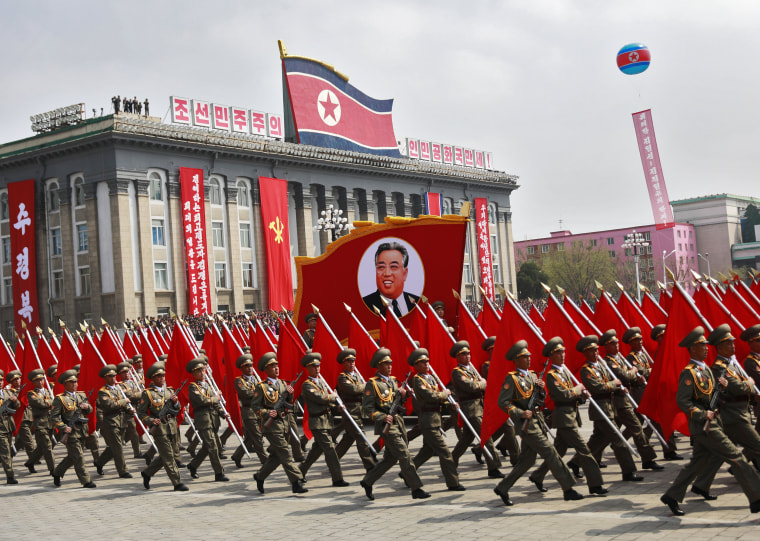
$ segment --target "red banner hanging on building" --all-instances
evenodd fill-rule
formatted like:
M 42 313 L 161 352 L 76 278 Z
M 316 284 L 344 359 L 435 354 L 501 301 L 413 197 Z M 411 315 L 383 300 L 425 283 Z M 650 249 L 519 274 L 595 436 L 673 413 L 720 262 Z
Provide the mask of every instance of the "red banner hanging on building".
M 278 311 L 283 307 L 289 310 L 293 309 L 293 293 L 288 218 L 287 181 L 282 179 L 259 177 L 262 219 L 265 236 L 265 243 L 267 258 L 268 278 L 269 308 Z
M 35 180 L 30 180 L 8 183 L 8 202 L 9 206 L 12 273 L 12 284 L 15 328 L 19 335 L 23 334 L 22 329 L 22 322 L 33 329 L 39 326 L 39 318 L 37 292 L 36 257 L 35 246 Z
M 186 262 L 188 278 L 189 313 L 193 315 L 208 314 L 212 313 L 209 286 L 209 277 L 205 219 L 205 208 L 203 170 L 180 167 L 181 202 L 182 207 Z
M 656 141 L 652 119 L 651 110 L 645 110 L 633 114 L 633 120 L 643 168 L 646 180 L 657 230 L 673 227 L 674 219 L 668 196 Z
M 481 285 L 485 292 L 485 294 L 490 300 L 494 301 L 494 287 L 492 265 L 492 255 L 490 241 L 488 211 L 488 202 L 486 198 L 475 198 L 476 226 L 478 245 L 478 253 L 481 281 Z

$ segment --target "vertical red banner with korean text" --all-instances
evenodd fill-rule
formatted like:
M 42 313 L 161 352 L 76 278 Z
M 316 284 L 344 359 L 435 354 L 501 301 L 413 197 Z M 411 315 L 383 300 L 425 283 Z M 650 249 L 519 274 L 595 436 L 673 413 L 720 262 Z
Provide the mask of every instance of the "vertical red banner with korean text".
M 8 183 L 8 199 L 10 224 L 11 258 L 14 317 L 16 331 L 22 335 L 22 323 L 33 329 L 39 325 L 36 266 L 35 237 L 35 180 L 30 180 Z
M 478 252 L 481 280 L 481 285 L 489 299 L 494 300 L 494 288 L 492 266 L 492 260 L 489 229 L 488 202 L 486 198 L 475 198 L 476 225 L 478 248 Z
M 206 237 L 203 170 L 180 167 L 181 202 L 182 207 L 185 253 L 188 278 L 189 313 L 193 315 L 207 314 L 211 313 L 208 260 Z
M 657 230 L 673 227 L 674 219 L 665 183 L 664 175 L 662 171 L 659 154 L 654 131 L 651 110 L 645 110 L 633 114 L 633 119 L 638 144 L 653 213 Z
M 269 301 L 268 308 L 278 311 L 283 307 L 289 310 L 293 309 L 293 294 L 288 219 L 288 205 L 287 180 L 264 177 L 259 177 L 262 219 L 265 239 L 269 283 L 268 287 Z

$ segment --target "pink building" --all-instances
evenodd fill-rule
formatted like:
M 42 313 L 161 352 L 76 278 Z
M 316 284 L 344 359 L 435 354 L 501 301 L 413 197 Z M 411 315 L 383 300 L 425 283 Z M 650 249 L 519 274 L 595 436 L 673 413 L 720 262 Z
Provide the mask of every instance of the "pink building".
M 556 252 L 570 249 L 574 243 L 592 244 L 599 249 L 607 251 L 611 257 L 619 262 L 634 261 L 631 248 L 623 248 L 626 236 L 634 231 L 643 235 L 649 246 L 643 248 L 639 261 L 639 270 L 640 282 L 655 291 L 656 281 L 665 282 L 663 263 L 677 275 L 679 281 L 691 281 L 689 270 L 693 269 L 698 272 L 698 259 L 703 256 L 697 253 L 694 225 L 677 222 L 673 228 L 657 230 L 654 224 L 649 225 L 579 234 L 573 234 L 568 230 L 552 232 L 550 237 L 514 242 L 516 264 L 519 271 L 519 266 L 526 261 L 535 261 L 540 267 L 542 259 Z

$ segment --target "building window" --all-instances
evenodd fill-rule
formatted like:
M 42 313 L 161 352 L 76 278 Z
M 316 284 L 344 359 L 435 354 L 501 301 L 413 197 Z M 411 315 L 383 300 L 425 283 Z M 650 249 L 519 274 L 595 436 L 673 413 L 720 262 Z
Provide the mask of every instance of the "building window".
M 51 212 L 56 212 L 60 210 L 60 203 L 59 186 L 57 182 L 51 182 L 48 186 L 47 190 L 48 200 L 48 210 Z
M 210 181 L 210 188 L 209 193 L 210 203 L 213 205 L 221 205 L 221 189 L 220 184 L 218 180 L 212 178 Z
M 649 262 L 649 267 L 652 268 L 654 267 L 654 259 L 650 259 L 648 260 Z
M 692 251 L 694 251 L 694 247 L 693 244 L 690 244 L 689 246 L 689 250 Z
M 464 266 L 463 272 L 464 282 L 467 284 L 472 283 L 472 278 L 471 269 L 469 263 L 465 263 Z
M 253 263 L 242 263 L 243 283 L 243 288 L 253 288 Z
M 150 174 L 149 179 L 150 184 L 149 191 L 149 195 L 151 200 L 158 201 L 162 201 L 163 199 L 161 177 L 155 172 Z
M 615 251 L 613 250 L 608 250 L 608 253 L 611 258 L 615 258 Z
M 3 264 L 11 264 L 11 244 L 10 237 L 4 237 L 2 240 L 3 259 L 2 260 Z
M 531 255 L 535 254 L 535 246 L 528 246 L 527 245 L 526 250 L 527 255 Z
M 678 251 L 681 251 L 682 249 L 682 244 L 680 243 L 678 243 Z
M 8 193 L 4 191 L 0 196 L 0 221 L 5 221 L 9 220 L 9 210 Z
M 541 252 L 544 253 L 549 253 L 550 249 L 550 245 L 548 244 L 543 244 L 545 245 L 541 245 Z
M 444 215 L 448 215 L 452 214 L 452 203 L 451 199 L 447 198 L 443 198 L 443 205 L 442 214 Z
M 681 231 L 679 230 L 677 230 L 677 234 L 678 238 L 681 238 Z
M 596 247 L 597 245 L 597 239 L 592 239 L 590 242 L 590 243 L 592 247 Z
M 614 238 L 612 237 L 608 237 L 607 240 L 607 246 L 614 245 Z
M 648 254 L 652 254 L 652 246 L 650 243 L 647 247 L 646 245 L 646 253 Z
M 557 251 L 565 251 L 565 243 L 563 242 L 556 244 L 557 248 Z
M 502 279 L 500 266 L 498 263 L 494 263 L 493 266 L 493 279 L 496 284 L 502 283 Z
M 80 267 L 79 270 L 79 276 L 80 296 L 85 296 L 90 295 L 91 291 L 90 278 L 90 271 L 89 267 Z
M 12 304 L 13 300 L 12 293 L 12 277 L 4 277 L 3 280 L 3 304 Z M 11 323 L 13 323 L 13 318 L 11 318 Z
M 88 251 L 88 233 L 87 224 L 85 223 L 76 225 L 77 232 L 78 252 L 82 253 Z
M 215 263 L 215 285 L 217 289 L 227 289 L 226 272 L 226 263 Z
M 63 293 L 64 277 L 62 270 L 57 270 L 52 272 L 53 282 L 52 294 L 53 298 L 59 299 L 63 297 Z
M 158 316 L 169 316 L 170 314 L 170 307 L 159 307 L 158 306 L 157 311 Z
M 154 283 L 155 289 L 160 290 L 168 290 L 167 262 L 154 262 Z
M 223 248 L 224 246 L 223 224 L 220 222 L 212 222 L 212 245 L 215 247 Z
M 85 205 L 85 201 L 84 180 L 81 176 L 74 180 L 74 186 L 75 206 L 80 207 Z
M 651 241 L 651 236 L 650 232 L 645 232 L 644 235 L 644 239 L 647 241 Z
M 52 256 L 58 256 L 62 255 L 62 242 L 61 231 L 60 227 L 50 229 L 51 253 Z
M 165 240 L 164 219 L 152 219 L 152 238 L 154 246 L 165 246 Z
M 248 207 L 249 205 L 248 189 L 247 184 L 243 181 L 238 181 L 237 186 L 237 198 L 238 206 L 244 207 Z
M 229 311 L 229 305 L 224 304 L 226 305 L 219 304 L 217 308 L 217 311 L 221 313 L 228 313 Z
M 240 246 L 243 248 L 251 248 L 251 229 L 249 223 L 240 223 Z
M 490 234 L 490 240 L 491 246 L 490 244 L 491 251 L 493 256 L 498 256 L 498 248 L 497 238 L 496 234 L 492 234 L 491 236 Z
M 489 204 L 488 209 L 488 216 L 489 224 L 495 224 L 497 223 L 496 216 L 496 210 L 494 206 Z

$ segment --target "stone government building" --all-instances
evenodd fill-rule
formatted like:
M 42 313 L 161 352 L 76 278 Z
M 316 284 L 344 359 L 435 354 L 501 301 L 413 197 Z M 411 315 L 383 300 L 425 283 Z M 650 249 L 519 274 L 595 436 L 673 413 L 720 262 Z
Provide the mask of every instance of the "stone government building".
M 212 309 L 235 312 L 267 308 L 267 275 L 258 190 L 259 176 L 287 179 L 288 183 L 291 255 L 316 256 L 324 251 L 329 240 L 328 233 L 313 230 L 321 211 L 331 204 L 343 210 L 347 219 L 381 222 L 387 216 L 415 217 L 423 213 L 425 192 L 442 193 L 444 213 L 458 214 L 463 202 L 488 197 L 494 283 L 514 292 L 514 266 L 510 196 L 518 186 L 515 174 L 309 146 L 260 137 L 161 123 L 159 118 L 122 113 L 96 118 L 0 146 L 0 236 L 4 253 L 0 267 L 0 330 L 7 339 L 13 336 L 12 264 L 7 184 L 33 178 L 36 184 L 36 258 L 40 322 L 57 329 L 58 318 L 70 324 L 85 320 L 99 323 L 101 317 L 119 327 L 126 318 L 172 312 L 187 313 L 188 301 L 180 200 L 179 167 L 190 167 L 204 170 L 207 240 Z M 474 219 L 470 223 L 461 294 L 467 301 L 479 300 L 479 271 Z

